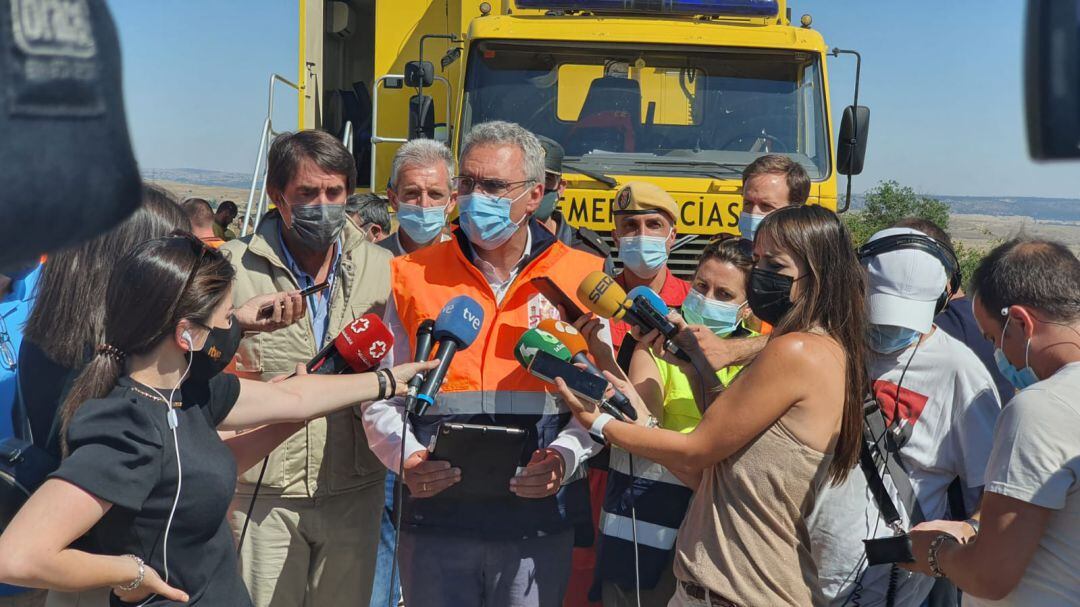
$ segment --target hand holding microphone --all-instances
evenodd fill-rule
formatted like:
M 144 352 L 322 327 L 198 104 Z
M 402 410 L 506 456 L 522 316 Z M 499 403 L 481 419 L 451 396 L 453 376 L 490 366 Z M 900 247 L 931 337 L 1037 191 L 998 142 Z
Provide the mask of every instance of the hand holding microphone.
M 601 370 L 588 358 L 589 349 L 584 336 L 571 325 L 562 321 L 549 319 L 540 322 L 537 328 L 554 336 L 571 352 L 571 362 L 583 367 L 586 372 L 598 377 L 603 377 Z M 609 402 L 625 416 L 632 420 L 637 420 L 638 416 L 636 411 L 628 398 L 617 389 L 613 389 L 614 393 L 604 400 Z
M 588 275 L 578 288 L 578 298 L 592 311 L 602 317 L 617 320 L 624 320 L 646 333 L 652 330 L 657 330 L 666 338 L 665 347 L 673 354 L 681 359 L 689 361 L 689 357 L 672 340 L 678 332 L 677 327 L 667 319 L 668 308 L 656 294 L 646 287 L 639 287 L 632 290 L 630 296 L 609 276 L 601 272 L 597 271 Z
M 450 300 L 443 308 L 433 326 L 432 339 L 438 345 L 436 356 L 441 362 L 431 373 L 427 374 L 417 393 L 415 411 L 417 415 L 423 415 L 429 406 L 434 405 L 436 396 L 447 373 L 451 362 L 456 352 L 468 348 L 477 337 L 483 324 L 484 312 L 479 303 L 467 296 L 459 296 Z

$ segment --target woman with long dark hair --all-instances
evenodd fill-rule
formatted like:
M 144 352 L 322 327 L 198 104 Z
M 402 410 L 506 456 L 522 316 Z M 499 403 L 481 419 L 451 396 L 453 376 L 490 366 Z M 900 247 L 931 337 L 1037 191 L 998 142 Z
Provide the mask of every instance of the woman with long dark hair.
M 560 391 L 581 423 L 611 443 L 687 475 L 704 472 L 678 534 L 674 569 L 678 584 L 671 605 L 822 605 L 805 522 L 825 481 L 840 482 L 855 465 L 859 453 L 862 405 L 866 379 L 863 361 L 865 281 L 846 229 L 835 214 L 818 206 L 780 209 L 763 220 L 754 243 L 755 266 L 750 277 L 749 305 L 756 316 L 775 326 L 765 349 L 710 404 L 696 428 L 686 433 L 615 421 L 578 399 L 560 383 Z M 626 394 L 634 393 L 632 385 L 609 374 L 608 379 Z
M 240 340 L 239 326 L 232 320 L 231 289 L 234 271 L 226 258 L 188 234 L 146 241 L 120 260 L 111 275 L 106 294 L 103 338 L 69 393 L 62 410 L 66 457 L 57 471 L 30 499 L 0 537 L 0 579 L 26 586 L 73 590 L 112 586 L 114 606 L 132 602 L 152 605 L 195 604 L 239 606 L 252 604 L 237 569 L 233 538 L 225 519 L 236 481 L 236 461 L 216 432 L 316 418 L 363 401 L 404 393 L 407 381 L 420 370 L 432 368 L 435 363 L 411 363 L 376 373 L 330 376 L 299 376 L 277 383 L 246 381 L 222 372 Z M 89 532 L 98 555 L 71 547 L 71 543 Z

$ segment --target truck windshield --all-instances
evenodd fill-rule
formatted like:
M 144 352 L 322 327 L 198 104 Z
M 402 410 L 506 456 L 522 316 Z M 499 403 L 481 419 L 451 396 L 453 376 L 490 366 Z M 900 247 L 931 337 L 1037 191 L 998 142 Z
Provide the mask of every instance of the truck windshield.
M 786 154 L 804 166 L 812 179 L 821 180 L 829 175 L 829 137 L 824 107 L 824 88 L 818 54 L 807 52 L 730 48 L 701 50 L 693 47 L 620 47 L 597 45 L 558 46 L 551 43 L 485 42 L 474 44 L 468 60 L 463 105 L 462 134 L 472 125 L 491 120 L 512 121 L 563 144 L 568 170 L 633 174 L 707 176 L 729 179 L 738 177 L 743 167 L 764 153 Z

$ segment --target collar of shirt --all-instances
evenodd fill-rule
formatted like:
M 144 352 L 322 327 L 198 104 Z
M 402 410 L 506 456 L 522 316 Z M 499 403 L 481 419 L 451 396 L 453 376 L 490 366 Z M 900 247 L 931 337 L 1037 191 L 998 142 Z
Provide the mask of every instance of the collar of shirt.
M 329 319 L 329 301 L 335 285 L 338 264 L 341 256 L 342 239 L 340 235 L 334 245 L 332 260 L 327 275 L 327 280 L 330 284 L 329 288 L 321 293 L 310 295 L 307 302 L 309 310 L 308 316 L 312 325 L 317 347 L 322 348 Z M 301 289 L 316 285 L 316 278 L 302 269 L 292 255 L 286 243 L 282 229 L 284 222 L 279 222 L 279 237 L 285 263 L 296 279 Z
M 500 280 L 497 271 L 493 265 L 476 255 L 474 246 L 473 253 L 474 264 L 484 277 L 495 295 L 497 303 L 501 302 L 509 288 L 531 254 L 533 241 L 532 232 L 527 222 L 524 226 L 527 236 L 526 242 L 521 256 L 514 266 L 505 280 Z
M 675 276 L 671 271 L 669 267 L 665 266 L 664 270 L 665 274 L 664 282 L 657 294 L 663 302 L 673 309 L 681 306 L 690 288 L 689 283 Z M 625 270 L 616 277 L 616 282 L 627 291 L 628 289 L 625 279 Z

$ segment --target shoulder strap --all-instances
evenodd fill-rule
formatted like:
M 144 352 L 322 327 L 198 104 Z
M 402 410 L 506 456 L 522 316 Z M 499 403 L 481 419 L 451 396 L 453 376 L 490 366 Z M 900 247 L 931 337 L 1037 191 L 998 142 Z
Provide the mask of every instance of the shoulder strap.
M 876 503 L 887 523 L 896 530 L 900 528 L 901 520 L 896 507 L 889 496 L 878 468 L 878 463 L 883 460 L 887 472 L 892 480 L 901 502 L 909 516 L 911 527 L 926 520 L 911 483 L 910 478 L 899 457 L 899 450 L 888 430 L 876 399 L 871 398 L 864 406 L 864 444 L 860 459 L 860 464 Z
M 577 231 L 581 240 L 603 257 L 608 257 L 611 253 L 610 249 L 606 243 L 604 243 L 600 236 L 592 230 L 585 228 L 578 228 Z

